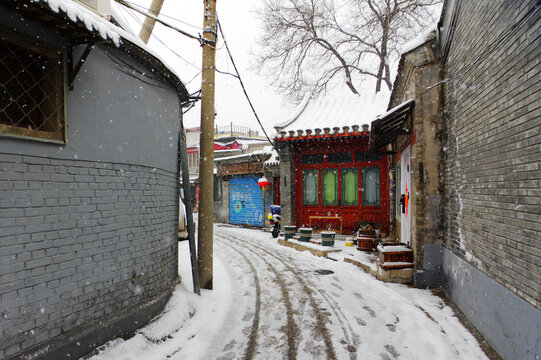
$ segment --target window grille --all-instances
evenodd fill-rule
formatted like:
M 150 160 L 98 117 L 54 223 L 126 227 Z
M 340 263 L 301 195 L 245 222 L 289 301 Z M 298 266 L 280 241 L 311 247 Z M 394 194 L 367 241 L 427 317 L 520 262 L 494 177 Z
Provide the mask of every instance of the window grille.
M 352 162 L 352 154 L 350 153 L 331 153 L 329 154 L 328 155 L 328 163 L 343 163 Z
M 324 162 L 324 155 L 322 154 L 309 154 L 307 155 L 302 155 L 301 158 L 301 163 L 304 164 L 319 164 Z
M 377 161 L 381 160 L 381 155 L 377 155 L 367 152 L 356 152 L 355 155 L 355 160 L 356 162 L 373 161 Z
M 56 51 L 27 43 L 24 39 L 7 37 L 7 34 L 1 34 L 0 43 L 0 134 L 8 136 L 27 137 L 65 143 L 64 95 L 63 56 Z

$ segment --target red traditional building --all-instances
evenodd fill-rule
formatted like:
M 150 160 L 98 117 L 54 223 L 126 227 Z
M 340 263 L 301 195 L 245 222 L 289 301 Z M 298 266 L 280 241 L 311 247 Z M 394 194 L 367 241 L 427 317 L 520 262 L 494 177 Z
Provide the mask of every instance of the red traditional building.
M 307 226 L 319 230 L 333 229 L 347 235 L 353 233 L 362 225 L 368 223 L 385 233 L 389 233 L 389 182 L 388 155 L 385 140 L 374 149 L 374 139 L 370 139 L 369 125 L 357 125 L 376 119 L 375 113 L 382 107 L 375 104 L 369 110 L 365 101 L 351 95 L 316 101 L 306 98 L 289 121 L 276 127 L 277 133 L 275 139 L 280 158 L 280 186 L 283 224 L 292 224 L 298 227 Z M 307 125 L 315 126 L 306 130 Z

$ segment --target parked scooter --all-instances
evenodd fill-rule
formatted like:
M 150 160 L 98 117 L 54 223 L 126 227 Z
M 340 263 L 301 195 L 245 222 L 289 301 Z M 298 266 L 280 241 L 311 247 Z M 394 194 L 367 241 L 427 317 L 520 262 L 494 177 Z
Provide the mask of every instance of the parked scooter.
M 279 205 L 270 205 L 271 213 L 268 214 L 268 218 L 271 226 L 271 231 L 273 238 L 277 238 L 280 232 L 281 212 L 281 206 Z

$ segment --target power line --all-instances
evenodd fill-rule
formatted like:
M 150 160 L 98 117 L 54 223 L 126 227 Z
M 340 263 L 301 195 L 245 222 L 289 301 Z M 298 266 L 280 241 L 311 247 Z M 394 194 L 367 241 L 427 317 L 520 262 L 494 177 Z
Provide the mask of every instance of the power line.
M 153 15 L 140 10 L 134 6 L 130 5 L 130 4 L 123 0 L 113 0 L 139 13 L 160 23 L 165 26 L 170 28 L 190 38 L 197 40 L 201 45 L 205 45 L 205 41 L 200 37 L 202 36 L 196 36 L 182 30 L 164 21 Z
M 202 70 L 197 66 L 193 64 L 189 61 L 183 57 L 170 47 L 163 41 L 152 32 L 152 36 L 170 51 L 178 57 L 189 65 L 198 70 Z M 141 21 L 141 20 L 135 16 L 132 12 L 128 11 L 128 14 L 140 25 L 148 29 Z
M 143 79 L 147 78 L 156 82 L 160 81 L 156 78 L 150 77 L 146 73 L 142 72 L 126 62 L 122 59 L 112 54 L 112 52 L 108 51 L 101 45 L 97 45 L 103 48 L 105 55 L 112 61 L 116 64 L 120 71 L 146 84 L 154 87 L 163 89 L 167 88 L 160 83 L 156 83 Z M 136 76 L 137 73 L 140 76 Z
M 540 8 L 539 1 L 534 7 L 529 10 L 526 14 L 509 28 L 501 33 L 483 49 L 471 60 L 465 63 L 452 74 L 448 76 L 444 79 L 436 83 L 425 88 L 423 93 L 428 91 L 435 87 L 454 80 L 459 79 L 479 63 L 480 60 L 489 56 L 499 47 L 512 40 L 513 38 L 518 32 L 522 26 L 530 20 Z M 501 13 L 499 17 L 503 16 Z
M 199 26 L 193 25 L 189 23 L 174 17 L 167 15 L 161 12 L 159 16 L 168 18 L 174 20 L 183 24 L 194 28 L 202 31 L 204 29 L 203 28 Z M 147 12 L 150 10 L 145 7 L 126 0 L 123 1 L 133 6 L 138 7 L 147 11 Z
M 152 36 L 163 45 L 170 51 L 182 60 L 196 69 L 200 70 L 191 80 L 186 83 L 186 85 L 192 82 L 201 72 L 200 68 L 187 60 L 170 47 L 155 34 L 155 32 L 152 32 L 151 35 Z M 143 27 L 148 30 L 148 27 L 139 19 L 132 13 L 128 11 L 128 13 L 137 23 Z M 228 75 L 233 77 L 238 78 L 238 76 L 229 72 L 223 71 L 216 68 L 215 67 L 215 71 L 224 75 Z M 225 46 L 223 45 L 219 48 L 215 48 L 215 50 L 220 50 Z
M 238 70 L 230 50 L 227 42 L 220 22 L 219 21 L 218 16 L 216 16 L 216 21 L 226 49 L 232 64 L 237 75 L 237 77 L 242 88 L 245 96 L 255 117 L 267 139 L 270 144 L 274 147 L 274 143 L 270 139 L 260 120 L 258 115 L 250 99 L 241 77 Z

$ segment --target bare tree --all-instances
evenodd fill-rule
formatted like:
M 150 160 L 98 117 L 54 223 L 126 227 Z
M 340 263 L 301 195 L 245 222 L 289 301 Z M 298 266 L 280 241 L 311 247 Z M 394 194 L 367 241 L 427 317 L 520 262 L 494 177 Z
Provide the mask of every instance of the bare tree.
M 264 31 L 260 43 L 258 58 L 259 69 L 274 76 L 276 85 L 289 95 L 301 96 L 303 91 L 311 91 L 316 95 L 326 90 L 329 85 L 335 83 L 336 77 L 342 76 L 345 83 L 353 93 L 359 94 L 355 84 L 363 77 L 373 77 L 377 79 L 375 92 L 380 92 L 382 81 L 390 89 L 392 85 L 389 63 L 398 57 L 398 47 L 414 36 L 416 32 L 435 20 L 433 13 L 434 6 L 442 0 L 264 0 L 259 14 L 263 23 Z

